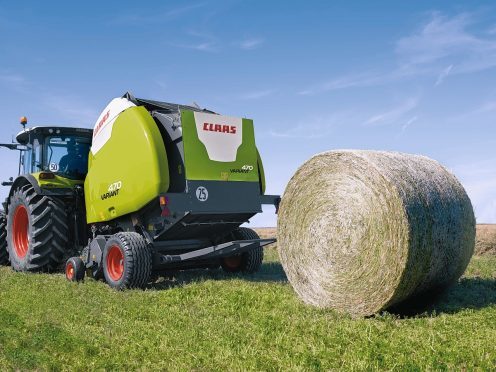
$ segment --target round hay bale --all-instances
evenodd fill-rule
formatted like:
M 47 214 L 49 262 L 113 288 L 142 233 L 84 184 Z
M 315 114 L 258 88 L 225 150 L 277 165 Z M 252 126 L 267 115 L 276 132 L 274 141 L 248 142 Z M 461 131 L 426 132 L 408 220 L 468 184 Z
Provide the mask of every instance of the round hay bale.
M 278 217 L 278 244 L 281 263 L 294 290 L 305 303 L 325 308 L 331 308 L 357 316 L 371 315 L 422 293 L 443 289 L 459 279 L 465 270 L 473 253 L 475 237 L 475 220 L 471 203 L 464 189 L 455 177 L 437 162 L 422 156 L 389 152 L 344 150 L 327 152 L 316 155 L 300 167 L 288 184 L 281 201 Z

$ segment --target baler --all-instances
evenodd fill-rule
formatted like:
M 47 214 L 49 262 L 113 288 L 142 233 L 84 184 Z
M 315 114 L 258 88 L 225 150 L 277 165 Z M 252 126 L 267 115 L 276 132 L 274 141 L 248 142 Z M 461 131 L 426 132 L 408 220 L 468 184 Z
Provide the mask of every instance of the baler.
M 17 143 L 0 145 L 21 152 L 20 174 L 16 179 L 3 184 L 11 187 L 9 195 L 3 205 L 5 212 L 0 212 L 0 265 L 9 263 L 17 271 L 53 271 L 65 264 L 66 279 L 80 281 L 87 274 L 97 278 L 104 278 L 110 286 L 119 289 L 145 287 L 151 278 L 173 271 L 200 268 L 222 268 L 228 272 L 255 273 L 263 263 L 263 247 L 276 239 L 260 239 L 255 231 L 241 226 L 262 210 L 262 204 L 274 205 L 277 212 L 280 196 L 265 194 L 265 179 L 262 161 L 256 147 L 253 120 L 225 116 L 193 106 L 181 105 L 136 98 L 127 92 L 123 97 L 112 100 L 100 115 L 93 130 L 80 128 L 44 127 L 26 128 L 16 136 Z

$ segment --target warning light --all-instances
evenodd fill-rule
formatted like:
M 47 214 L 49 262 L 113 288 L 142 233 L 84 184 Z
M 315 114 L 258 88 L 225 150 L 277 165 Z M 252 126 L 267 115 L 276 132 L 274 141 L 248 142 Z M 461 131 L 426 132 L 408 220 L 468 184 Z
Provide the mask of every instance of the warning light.
M 20 124 L 23 126 L 24 130 L 26 126 L 28 122 L 28 121 L 27 117 L 23 116 L 20 119 Z
M 166 206 L 168 203 L 168 197 L 164 196 L 160 196 L 160 205 L 162 206 Z

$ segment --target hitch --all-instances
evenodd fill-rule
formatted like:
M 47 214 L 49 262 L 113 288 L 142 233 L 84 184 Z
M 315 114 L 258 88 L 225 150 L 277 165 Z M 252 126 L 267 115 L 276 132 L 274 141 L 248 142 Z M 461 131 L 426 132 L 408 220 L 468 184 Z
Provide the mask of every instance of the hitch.
M 274 237 L 269 239 L 263 239 L 241 240 L 233 241 L 200 249 L 183 254 L 173 255 L 161 255 L 160 260 L 162 264 L 179 262 L 199 258 L 210 258 L 228 256 L 234 254 L 247 252 L 259 246 L 262 247 L 269 244 L 275 243 L 277 241 Z

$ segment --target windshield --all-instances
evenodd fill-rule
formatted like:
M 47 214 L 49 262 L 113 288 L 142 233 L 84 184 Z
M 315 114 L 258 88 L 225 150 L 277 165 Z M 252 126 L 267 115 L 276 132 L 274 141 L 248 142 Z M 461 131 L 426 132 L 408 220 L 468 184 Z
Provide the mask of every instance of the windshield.
M 49 170 L 61 176 L 72 179 L 84 179 L 87 173 L 88 163 L 88 155 L 91 144 L 91 140 L 88 138 L 73 136 L 55 136 L 53 137 L 48 137 L 46 144 L 47 148 L 46 154 L 48 167 Z

